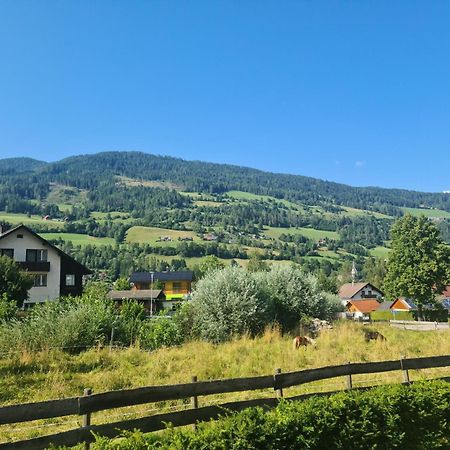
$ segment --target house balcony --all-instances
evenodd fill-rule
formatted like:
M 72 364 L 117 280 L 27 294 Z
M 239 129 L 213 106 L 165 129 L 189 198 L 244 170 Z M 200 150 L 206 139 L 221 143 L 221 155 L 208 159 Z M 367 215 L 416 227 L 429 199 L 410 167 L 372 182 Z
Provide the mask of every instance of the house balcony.
M 40 261 L 38 262 L 18 262 L 18 264 L 21 268 L 23 270 L 30 272 L 50 272 L 50 262 L 46 261 Z

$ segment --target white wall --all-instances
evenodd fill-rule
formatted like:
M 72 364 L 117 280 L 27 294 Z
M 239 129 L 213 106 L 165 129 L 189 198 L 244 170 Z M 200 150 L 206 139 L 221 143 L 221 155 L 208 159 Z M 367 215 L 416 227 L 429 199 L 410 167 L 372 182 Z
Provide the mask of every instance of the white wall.
M 32 287 L 29 291 L 29 296 L 28 303 L 38 302 L 55 299 L 59 297 L 60 289 L 60 257 L 57 251 L 37 238 L 26 230 L 22 228 L 0 239 L 0 249 L 14 248 L 14 261 L 26 262 L 26 249 L 42 249 L 48 251 L 47 261 L 50 262 L 50 272 L 28 272 L 32 274 L 42 273 L 47 275 L 47 287 Z M 22 234 L 24 238 L 17 238 L 17 234 Z

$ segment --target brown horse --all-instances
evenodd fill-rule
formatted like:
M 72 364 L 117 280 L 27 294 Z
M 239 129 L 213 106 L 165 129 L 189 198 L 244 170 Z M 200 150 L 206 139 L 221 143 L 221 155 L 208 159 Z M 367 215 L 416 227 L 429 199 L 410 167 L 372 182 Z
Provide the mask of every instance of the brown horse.
M 315 340 L 309 337 L 305 336 L 296 336 L 293 340 L 293 348 L 294 350 L 299 348 L 302 346 L 315 345 Z
M 364 333 L 365 341 L 368 342 L 371 340 L 387 341 L 386 340 L 386 338 L 380 333 L 376 331 L 366 330 L 364 330 Z

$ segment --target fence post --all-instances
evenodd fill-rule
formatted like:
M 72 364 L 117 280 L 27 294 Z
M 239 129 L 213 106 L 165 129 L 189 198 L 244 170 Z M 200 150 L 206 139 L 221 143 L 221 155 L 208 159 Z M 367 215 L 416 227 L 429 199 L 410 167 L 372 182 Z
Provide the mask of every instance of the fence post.
M 277 398 L 283 398 L 283 392 L 282 388 L 278 388 L 280 389 L 276 389 L 276 394 Z M 277 375 L 281 374 L 281 368 L 277 368 L 275 371 L 274 379 L 275 383 L 277 379 Z
M 191 406 L 193 409 L 197 409 L 198 407 L 198 396 L 195 395 L 191 397 Z M 192 383 L 196 383 L 198 380 L 197 376 L 192 376 Z M 193 425 L 193 429 L 195 430 L 197 429 L 197 425 L 195 422 Z
M 84 414 L 82 418 L 82 428 L 86 428 L 90 426 L 91 424 L 91 412 Z M 92 389 L 90 388 L 85 388 L 83 394 L 85 396 L 90 396 L 92 393 Z M 85 448 L 86 450 L 89 449 L 90 445 L 88 442 L 85 442 Z
M 406 369 L 405 370 L 403 360 L 404 362 L 404 357 L 401 357 L 400 360 L 401 367 L 403 374 L 403 382 L 407 384 L 410 384 L 410 381 L 408 369 Z
M 347 380 L 347 389 L 350 390 L 353 388 L 352 377 L 352 375 L 350 374 L 346 376 Z M 348 365 L 351 366 L 351 362 L 349 361 L 348 360 Z

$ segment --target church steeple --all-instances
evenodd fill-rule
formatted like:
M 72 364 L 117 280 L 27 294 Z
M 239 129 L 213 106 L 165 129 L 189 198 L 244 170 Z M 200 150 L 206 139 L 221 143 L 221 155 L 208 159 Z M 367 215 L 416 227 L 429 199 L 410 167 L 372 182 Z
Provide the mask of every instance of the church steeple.
M 355 262 L 353 261 L 351 273 L 352 279 L 352 285 L 354 285 L 356 279 L 358 274 L 358 272 L 355 265 Z

